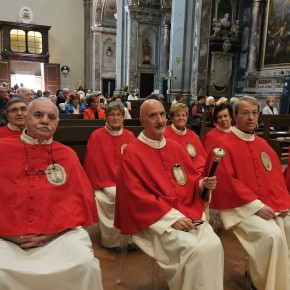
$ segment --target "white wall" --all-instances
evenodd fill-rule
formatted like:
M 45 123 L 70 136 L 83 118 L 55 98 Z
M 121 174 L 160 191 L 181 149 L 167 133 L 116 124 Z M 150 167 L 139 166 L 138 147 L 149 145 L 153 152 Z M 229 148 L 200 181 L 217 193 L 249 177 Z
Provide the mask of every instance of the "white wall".
M 24 6 L 28 6 L 33 12 L 32 24 L 52 26 L 49 32 L 49 43 L 50 63 L 58 63 L 61 65 L 68 65 L 71 70 L 71 89 L 77 88 L 79 84 L 79 81 L 84 82 L 84 17 L 83 0 L 1 0 L 0 21 L 8 21 L 15 22 L 20 21 L 19 13 L 21 8 Z

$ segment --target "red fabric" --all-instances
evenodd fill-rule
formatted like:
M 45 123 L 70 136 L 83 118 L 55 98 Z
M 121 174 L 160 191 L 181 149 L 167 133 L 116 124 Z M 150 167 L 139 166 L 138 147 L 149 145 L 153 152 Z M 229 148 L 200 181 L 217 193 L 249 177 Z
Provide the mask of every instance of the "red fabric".
M 220 137 L 214 145 L 225 150 L 226 155 L 221 160 L 218 166 L 215 174 L 217 177 L 217 187 L 213 192 L 210 207 L 216 209 L 229 209 L 239 207 L 249 203 L 257 199 L 261 200 L 265 204 L 271 207 L 276 211 L 284 209 L 290 208 L 290 197 L 287 190 L 284 179 L 280 161 L 276 154 L 264 139 L 256 136 L 254 141 L 244 141 L 237 137 L 234 133 L 231 132 Z M 261 154 L 264 151 L 270 158 L 272 165 L 272 171 L 267 171 L 262 162 Z M 208 174 L 213 160 L 213 155 L 209 155 L 205 168 L 205 174 Z
M 204 146 L 205 151 L 207 154 L 211 154 L 213 149 L 214 149 L 214 144 L 217 140 L 219 138 L 225 134 L 227 134 L 227 132 L 222 131 L 216 128 L 213 128 L 212 130 L 205 135 L 204 142 L 203 146 Z
M 289 194 L 290 192 L 290 146 L 289 148 L 289 152 L 288 165 L 284 172 L 286 184 Z
M 202 173 L 203 171 L 207 155 L 202 145 L 198 136 L 193 131 L 189 130 L 188 129 L 185 135 L 179 135 L 174 132 L 171 126 L 167 126 L 166 130 L 164 134 L 164 137 L 169 138 L 178 142 L 184 149 L 192 161 L 193 166 L 195 170 Z M 191 157 L 187 152 L 186 147 L 188 144 L 192 144 L 195 148 L 197 152 L 197 154 L 195 157 Z
M 121 153 L 121 147 L 129 143 L 136 138 L 131 131 L 124 129 L 122 135 L 118 136 L 112 136 L 105 128 L 101 128 L 94 131 L 90 137 L 87 146 L 85 159 L 84 164 L 84 168 L 86 173 L 89 178 L 94 189 L 103 188 L 116 185 L 116 178 L 117 170 L 120 164 L 122 154 Z
M 165 148 L 154 149 L 137 139 L 128 145 L 124 153 L 122 162 L 117 174 L 117 190 L 115 208 L 115 226 L 120 229 L 122 233 L 129 234 L 137 232 L 146 228 L 157 221 L 174 207 L 187 217 L 194 219 L 200 219 L 204 209 L 204 204 L 200 197 L 200 193 L 198 181 L 200 176 L 193 168 L 191 160 L 179 144 L 172 140 L 167 139 Z M 187 183 L 184 185 L 179 185 L 174 178 L 172 170 L 175 164 L 182 165 L 187 176 Z
M 12 130 L 7 126 L 2 126 L 4 127 L 0 127 L 0 138 L 10 137 L 15 136 L 20 136 L 22 134 L 22 130 L 17 130 L 19 131 Z
M 52 164 L 51 149 L 51 145 L 33 145 L 25 144 L 18 138 L 4 138 L 0 140 L 0 158 L 1 162 L 0 173 L 0 221 L 0 236 L 7 235 L 44 234 L 60 232 L 68 228 L 73 228 L 79 226 L 88 226 L 98 221 L 96 206 L 92 188 L 75 152 L 68 147 L 57 142 L 53 141 L 52 146 L 52 152 L 55 162 L 63 167 L 66 173 L 66 181 L 64 185 L 57 186 L 49 182 L 45 174 L 31 176 L 27 176 L 25 171 L 26 165 L 29 169 L 40 170 L 46 169 L 48 165 Z M 28 154 L 28 160 L 26 163 L 25 152 L 25 147 Z
M 95 119 L 94 110 L 91 108 L 89 108 L 83 111 L 83 119 Z M 97 108 L 98 115 L 99 119 L 105 119 L 105 111 L 99 108 Z

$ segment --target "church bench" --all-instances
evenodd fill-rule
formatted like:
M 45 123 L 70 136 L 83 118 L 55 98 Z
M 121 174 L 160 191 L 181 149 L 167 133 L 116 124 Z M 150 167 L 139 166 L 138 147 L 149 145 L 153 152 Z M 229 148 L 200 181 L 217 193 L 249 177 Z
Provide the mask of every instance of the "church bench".
M 81 119 L 60 119 L 59 124 L 59 126 L 104 126 L 106 121 L 104 120 L 106 119 L 85 119 L 87 120 Z M 141 124 L 139 120 L 137 119 L 125 119 L 123 123 L 124 126 L 141 126 Z
M 58 127 L 54 135 L 54 140 L 55 140 L 63 144 L 68 146 L 74 150 L 77 154 L 81 163 L 83 164 L 84 160 L 87 142 L 92 132 L 99 128 L 103 128 L 105 126 L 97 126 L 93 125 L 85 126 L 76 126 L 59 126 Z M 124 128 L 130 130 L 137 137 L 142 130 L 143 130 L 143 126 L 125 126 Z

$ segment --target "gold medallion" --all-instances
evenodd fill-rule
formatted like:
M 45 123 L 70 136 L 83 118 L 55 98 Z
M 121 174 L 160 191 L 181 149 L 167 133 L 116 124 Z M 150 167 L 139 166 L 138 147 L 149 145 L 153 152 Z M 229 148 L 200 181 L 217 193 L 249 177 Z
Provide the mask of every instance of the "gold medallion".
M 186 149 L 188 153 L 191 157 L 196 157 L 197 153 L 197 151 L 195 147 L 190 143 L 186 145 Z
M 272 167 L 272 164 L 270 158 L 267 153 L 263 152 L 261 152 L 261 159 L 264 166 L 267 171 L 271 171 Z
M 66 173 L 63 167 L 58 164 L 54 163 L 54 164 L 49 165 L 46 170 L 46 173 L 47 179 L 50 183 L 55 185 L 58 186 L 63 185 L 66 181 Z
M 128 144 L 123 144 L 120 149 L 121 154 L 123 154 L 123 153 L 125 149 Z
M 185 172 L 183 168 L 180 164 L 175 164 L 173 167 L 172 171 L 175 179 L 178 184 L 181 185 L 185 185 L 187 181 L 187 177 Z

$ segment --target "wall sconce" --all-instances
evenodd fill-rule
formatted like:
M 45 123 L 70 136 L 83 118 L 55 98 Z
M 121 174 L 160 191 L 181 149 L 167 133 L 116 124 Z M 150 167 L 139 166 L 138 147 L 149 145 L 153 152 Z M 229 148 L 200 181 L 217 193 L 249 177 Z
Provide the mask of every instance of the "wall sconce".
M 110 57 L 111 55 L 112 57 L 113 52 L 110 46 L 109 46 L 106 51 L 106 55 Z

